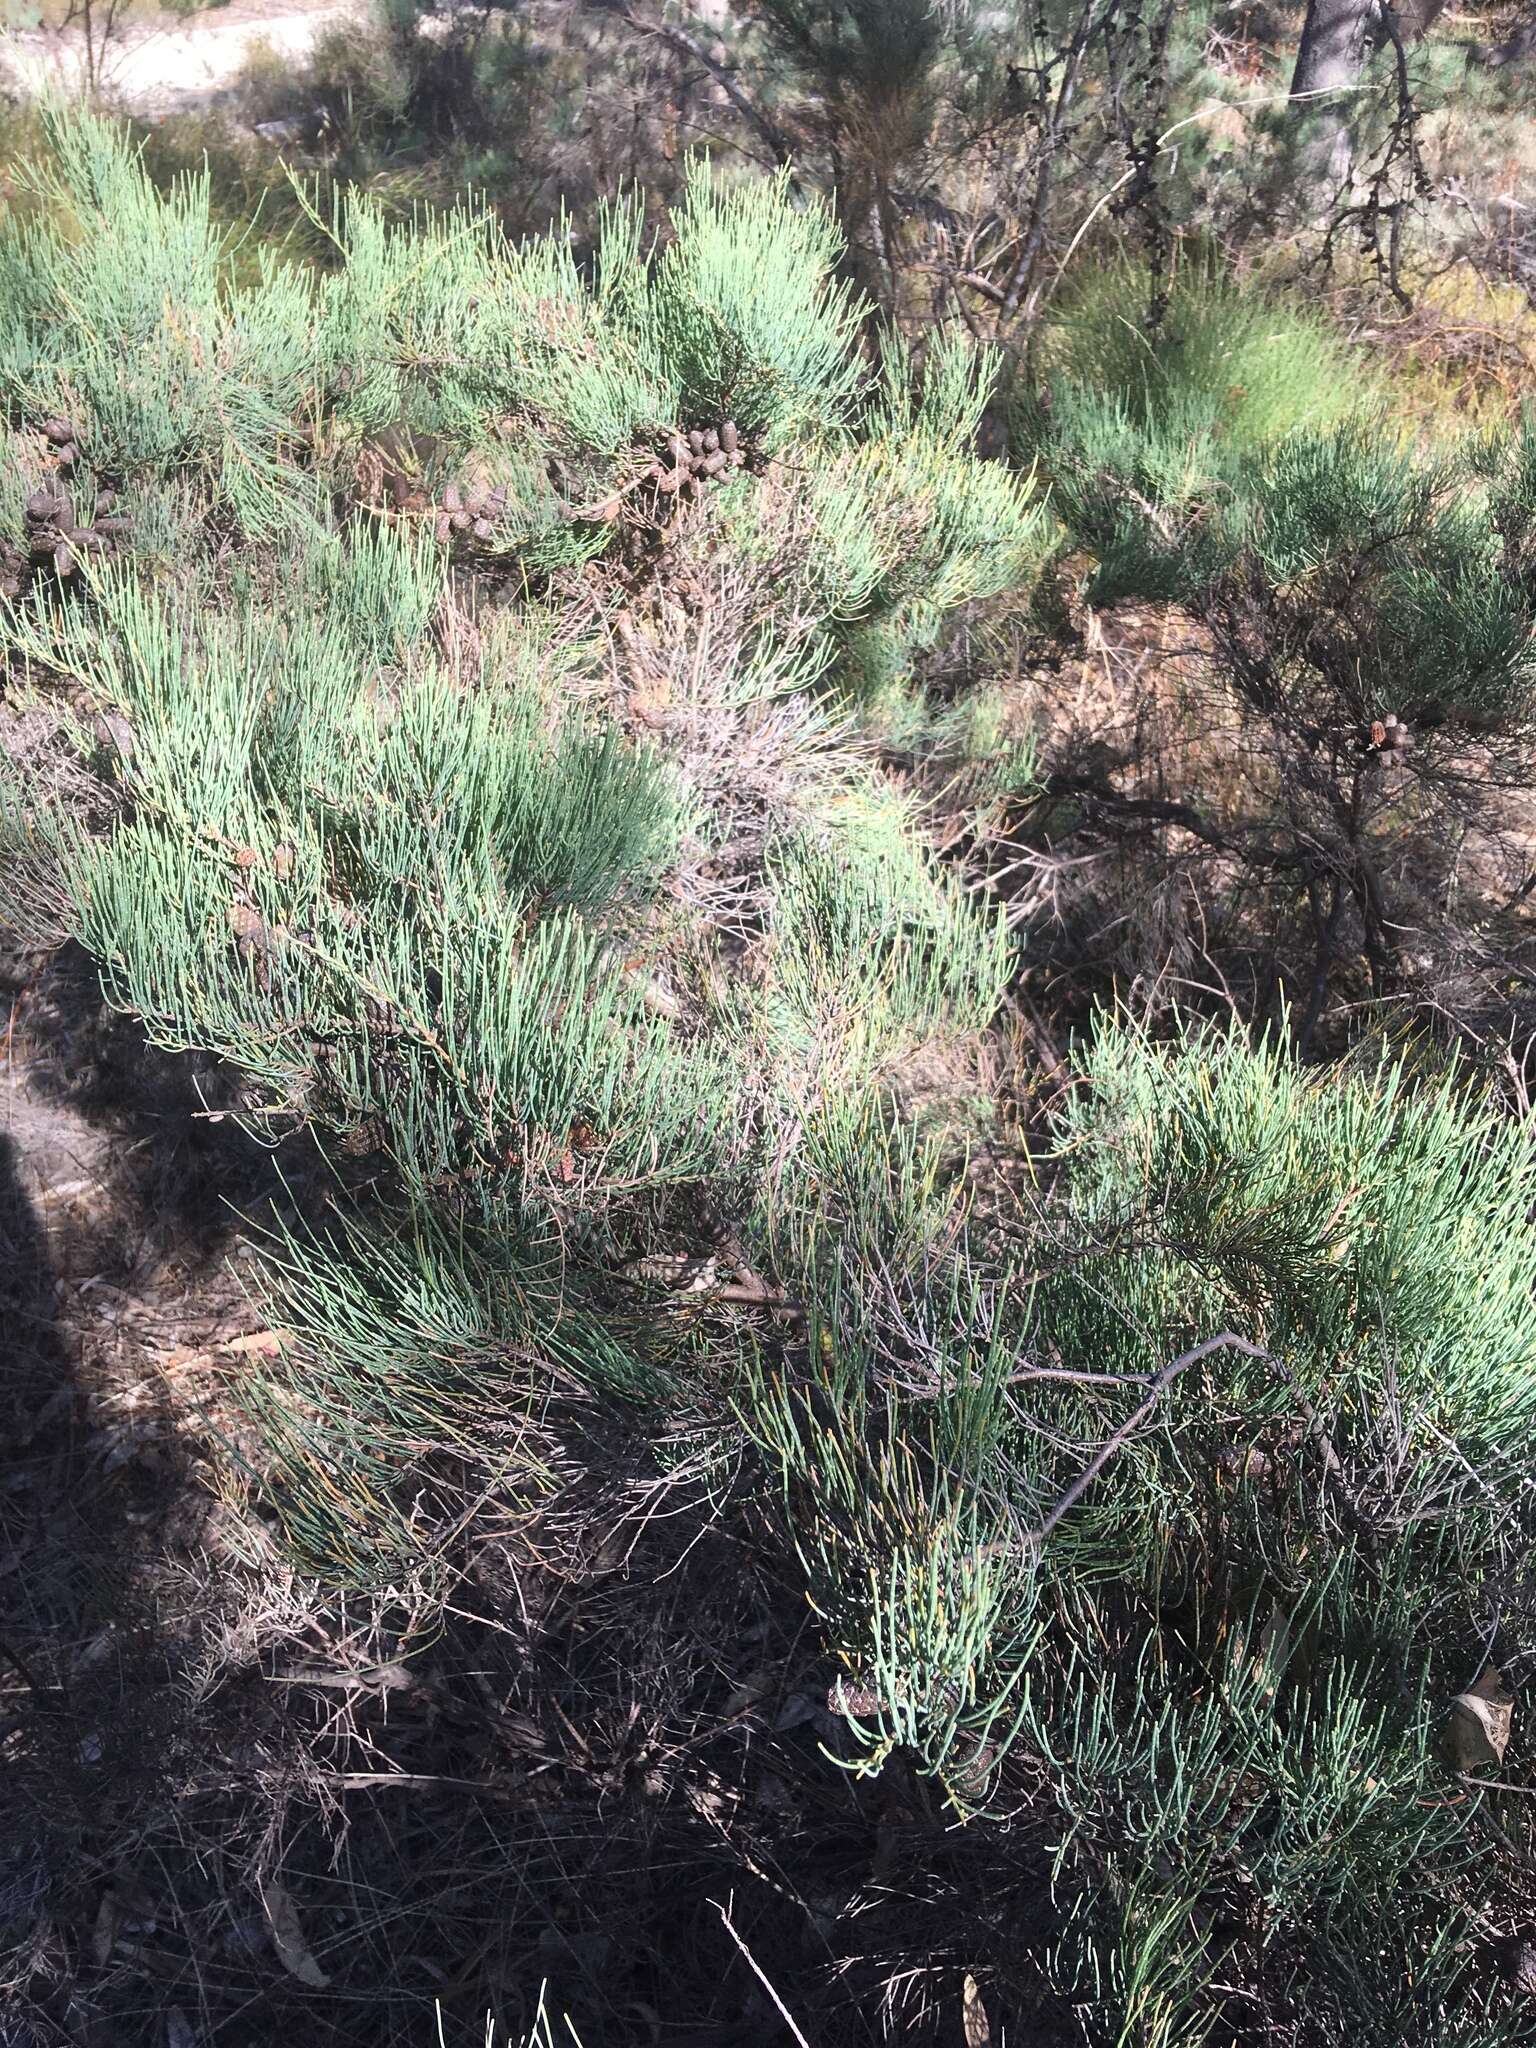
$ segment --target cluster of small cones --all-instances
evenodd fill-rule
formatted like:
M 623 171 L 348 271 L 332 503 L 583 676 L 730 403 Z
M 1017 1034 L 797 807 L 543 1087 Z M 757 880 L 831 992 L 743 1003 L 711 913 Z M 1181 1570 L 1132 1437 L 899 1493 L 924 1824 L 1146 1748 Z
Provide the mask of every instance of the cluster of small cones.
M 7 549 L 0 565 L 0 587 L 8 597 L 16 595 L 27 563 L 51 562 L 58 577 L 67 579 L 75 574 L 83 555 L 110 552 L 132 523 L 128 515 L 117 511 L 117 492 L 106 487 L 95 491 L 90 520 L 76 520 L 76 500 L 62 478 L 75 467 L 79 453 L 72 422 L 62 418 L 46 420 L 40 432 L 54 450 L 59 481 L 51 481 L 32 491 L 25 501 L 26 560 L 13 548 Z
M 494 540 L 497 522 L 506 515 L 510 495 L 505 484 L 483 489 L 466 483 L 450 482 L 442 489 L 434 524 L 435 537 L 440 544 L 449 544 L 456 535 L 467 535 L 482 543 Z
M 639 486 L 650 485 L 661 497 L 688 498 L 704 484 L 727 479 L 745 457 L 736 423 L 726 418 L 716 427 L 693 429 L 686 435 L 676 429 L 667 434 L 665 447 L 637 478 L 597 503 L 568 509 L 566 517 L 612 523 L 618 519 L 627 496 Z
M 128 515 L 115 512 L 117 496 L 110 488 L 96 493 L 91 524 L 76 524 L 71 496 L 61 488 L 45 486 L 29 495 L 25 507 L 28 548 L 33 562 L 51 557 L 56 572 L 62 579 L 74 575 L 83 554 L 109 552 L 131 524 Z
M 709 429 L 693 428 L 686 436 L 676 430 L 667 436 L 666 455 L 651 464 L 644 480 L 652 482 L 661 493 L 671 495 L 686 492 L 705 482 L 729 477 L 741 458 L 740 439 L 736 424 L 728 419 Z
M 1387 714 L 1384 718 L 1372 721 L 1367 731 L 1363 750 L 1366 755 L 1380 758 L 1401 764 L 1411 744 L 1411 734 L 1407 725 L 1394 714 Z

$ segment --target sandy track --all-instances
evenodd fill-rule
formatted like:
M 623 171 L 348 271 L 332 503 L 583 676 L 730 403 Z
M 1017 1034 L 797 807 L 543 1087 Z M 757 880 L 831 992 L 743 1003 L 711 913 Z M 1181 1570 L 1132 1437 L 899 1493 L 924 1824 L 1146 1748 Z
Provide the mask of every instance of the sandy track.
M 359 16 L 359 0 L 324 0 L 311 8 L 251 6 L 198 16 L 190 21 L 121 30 L 111 45 L 103 68 L 102 88 L 108 98 L 137 114 L 162 115 L 207 105 L 236 83 L 253 43 L 263 42 L 288 62 L 300 62 L 325 29 Z M 77 94 L 86 82 L 86 49 L 79 35 L 0 31 L 0 80 L 31 96 L 51 89 Z

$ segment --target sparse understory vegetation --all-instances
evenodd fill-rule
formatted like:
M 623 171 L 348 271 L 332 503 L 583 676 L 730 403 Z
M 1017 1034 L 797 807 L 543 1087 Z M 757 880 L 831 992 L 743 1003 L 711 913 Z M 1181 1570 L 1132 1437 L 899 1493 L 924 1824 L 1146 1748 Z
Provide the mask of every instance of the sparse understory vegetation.
M 393 1 L 284 78 L 256 62 L 241 100 L 144 134 L 100 104 L 28 110 L 0 214 L 0 909 L 10 1007 L 0 1202 L 10 1354 L 0 1495 L 0 2037 L 7 2043 L 725 2043 L 1494 2048 L 1536 2038 L 1535 1138 L 1530 1124 L 1536 735 L 1536 451 L 1523 200 L 1494 216 L 1528 154 L 1526 25 L 1388 8 L 1321 111 L 1286 104 L 1283 69 L 1319 9 L 810 4 L 415 9 Z

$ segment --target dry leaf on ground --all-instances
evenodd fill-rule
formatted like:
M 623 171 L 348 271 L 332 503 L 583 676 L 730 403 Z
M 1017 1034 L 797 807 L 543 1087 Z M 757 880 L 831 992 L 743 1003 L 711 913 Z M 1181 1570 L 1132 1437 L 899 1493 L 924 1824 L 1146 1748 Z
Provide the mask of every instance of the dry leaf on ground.
M 329 1980 L 304 1941 L 297 1911 L 285 1889 L 273 1879 L 261 1884 L 260 1894 L 274 1948 L 284 1968 L 299 1982 L 316 1989 L 326 1988 Z
M 991 2032 L 985 2008 L 975 1979 L 967 1973 L 964 1979 L 962 1993 L 962 2020 L 964 2040 L 967 2048 L 990 2048 Z
M 1496 1666 L 1489 1662 L 1472 1686 L 1452 1700 L 1445 1729 L 1445 1747 L 1453 1767 L 1462 1772 L 1502 1763 L 1511 1730 L 1513 1701 Z
M 94 1923 L 91 1939 L 92 1958 L 98 1967 L 104 1967 L 110 1958 L 113 1949 L 119 1918 L 119 1906 L 115 1891 L 109 1887 L 103 1894 Z

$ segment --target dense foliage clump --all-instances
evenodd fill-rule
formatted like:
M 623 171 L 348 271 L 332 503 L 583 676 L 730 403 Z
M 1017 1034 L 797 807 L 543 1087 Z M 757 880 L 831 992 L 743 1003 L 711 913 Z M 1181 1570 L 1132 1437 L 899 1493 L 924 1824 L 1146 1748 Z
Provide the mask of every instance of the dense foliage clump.
M 195 1059 L 212 1114 L 276 1156 L 282 1188 L 248 1245 L 265 1338 L 207 1396 L 206 1455 L 245 1554 L 378 1647 L 399 1691 L 473 1600 L 541 1685 L 559 1641 L 564 1726 L 640 1717 L 576 1622 L 552 1621 L 582 1545 L 632 1577 L 617 1662 L 714 1540 L 815 1677 L 786 1701 L 755 1676 L 711 1724 L 816 1735 L 795 1828 L 739 1838 L 742 1871 L 827 1855 L 845 1814 L 873 1815 L 883 1860 L 860 1899 L 891 1953 L 841 1958 L 860 1990 L 899 1983 L 921 1947 L 956 1960 L 972 2039 L 984 1990 L 1041 2037 L 1176 2048 L 1203 2041 L 1487 2043 L 1525 2038 L 1502 1955 L 1532 1914 L 1529 1745 L 1510 1700 L 1535 1652 L 1529 1440 L 1536 1409 L 1536 1152 L 1497 1091 L 1484 1018 L 1414 1007 L 1477 832 L 1529 781 L 1536 654 L 1536 431 L 1519 419 L 1443 452 L 1396 430 L 1385 390 L 1321 324 L 1209 265 L 1124 267 L 1062 297 L 1028 359 L 947 324 L 913 344 L 894 278 L 796 178 L 690 166 L 660 234 L 635 199 L 521 241 L 471 206 L 402 221 L 360 190 L 319 211 L 323 264 L 241 250 L 196 176 L 160 190 L 115 124 L 54 113 L 28 212 L 0 236 L 0 634 L 13 750 L 0 776 L 0 893 L 8 923 L 37 949 L 69 942 L 151 1047 Z M 1073 911 L 1013 885 L 1105 817 L 1176 831 L 1221 863 L 1284 970 L 1252 1015 L 1209 981 L 1063 1001 L 1055 1044 L 1027 976 Z M 1099 734 L 1080 760 L 1044 722 L 1040 682 L 1133 606 L 1192 637 L 1160 715 L 1214 731 L 1205 788 L 1153 784 Z M 844 141 L 862 100 L 898 114 L 860 8 L 812 35 L 803 9 L 775 3 L 757 25 L 785 63 L 845 73 Z M 667 1799 L 689 1736 L 663 1729 L 602 1778 L 600 1808 Z M 885 1919 L 902 1829 L 923 1835 L 925 1932 Z M 895 208 L 896 128 L 883 153 L 866 131 L 860 218 Z M 263 1910 L 288 1975 L 342 2003 L 271 1896 Z M 737 1854 L 732 1792 L 715 1779 L 676 1802 Z M 433 1677 L 432 1716 L 528 1732 Z M 934 70 L 949 49 L 933 18 L 902 63 Z M 424 1786 L 507 1793 L 497 1776 L 422 1772 Z

